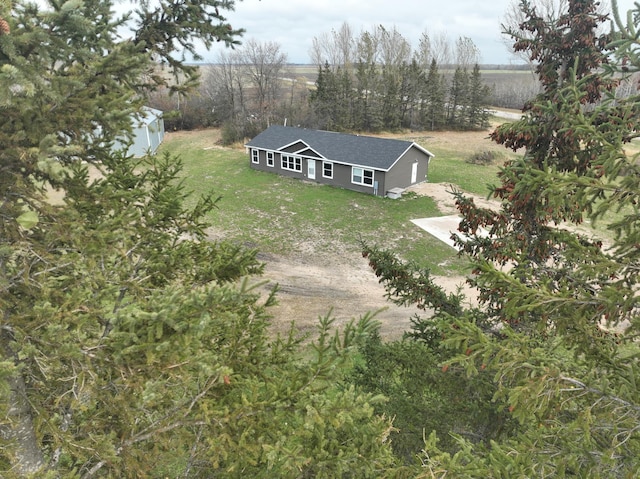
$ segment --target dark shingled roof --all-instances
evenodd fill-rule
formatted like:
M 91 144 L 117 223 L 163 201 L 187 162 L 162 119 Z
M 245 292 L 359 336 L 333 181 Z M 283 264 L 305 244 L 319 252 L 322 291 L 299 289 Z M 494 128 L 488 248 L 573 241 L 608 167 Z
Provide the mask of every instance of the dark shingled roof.
M 274 125 L 268 128 L 249 141 L 245 146 L 277 151 L 288 145 L 300 140 L 328 160 L 340 163 L 363 166 L 388 171 L 399 157 L 413 145 L 433 157 L 433 155 L 418 145 L 409 141 L 392 139 L 387 139 L 324 131 Z

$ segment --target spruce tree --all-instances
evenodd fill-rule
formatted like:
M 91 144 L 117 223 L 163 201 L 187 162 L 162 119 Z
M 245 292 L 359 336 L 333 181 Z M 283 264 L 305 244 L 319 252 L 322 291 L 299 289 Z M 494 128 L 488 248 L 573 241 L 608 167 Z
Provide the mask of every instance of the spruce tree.
M 315 84 L 315 89 L 311 91 L 309 99 L 310 105 L 315 115 L 317 124 L 319 128 L 327 128 L 331 121 L 332 107 L 331 102 L 331 96 L 336 94 L 334 84 L 335 83 L 334 74 L 329 64 L 325 63 L 326 64 L 318 69 L 318 75 Z
M 422 100 L 421 95 L 426 79 L 425 72 L 415 59 L 409 64 L 402 64 L 400 73 L 401 77 L 400 95 L 401 111 L 401 125 L 406 128 L 417 129 L 424 128 L 420 123 L 419 111 Z
M 438 130 L 444 127 L 446 116 L 446 100 L 445 81 L 444 77 L 439 71 L 438 65 L 435 59 L 430 64 L 424 91 L 423 89 L 423 97 L 421 113 L 422 122 L 424 126 L 431 130 Z
M 464 68 L 458 66 L 455 71 L 449 89 L 447 103 L 447 124 L 450 129 L 468 129 L 467 113 L 469 102 L 469 72 Z
M 470 129 L 481 129 L 489 127 L 488 119 L 489 115 L 489 96 L 491 92 L 490 88 L 485 84 L 482 78 L 479 65 L 475 64 L 469 79 L 469 101 L 467 109 L 467 122 Z
M 501 201 L 499 211 L 478 207 L 461 193 L 455 193 L 462 218 L 459 229 L 472 240 L 456 235 L 458 246 L 474 265 L 471 283 L 479 290 L 480 308 L 460 311 L 458 299 L 445 296 L 427 273 L 403 266 L 376 248 L 364 249 L 393 299 L 400 303 L 413 302 L 437 308 L 435 319 L 417 319 L 412 337 L 430 345 L 435 339 L 452 354 L 441 363 L 444 371 L 464 372 L 470 377 L 490 377 L 496 390 L 493 398 L 520 426 L 492 442 L 476 445 L 466 437 L 458 437 L 459 450 L 453 455 L 438 448 L 435 434 L 428 439 L 422 461 L 433 476 L 486 477 L 636 477 L 640 472 L 640 390 L 640 356 L 637 345 L 639 300 L 638 293 L 640 168 L 629 142 L 638 136 L 640 96 L 616 100 L 613 89 L 621 76 L 638 71 L 637 8 L 615 35 L 600 35 L 597 28 L 607 19 L 598 13 L 595 2 L 572 0 L 556 23 L 547 23 L 525 0 L 520 4 L 527 17 L 522 29 L 531 36 L 516 38 L 515 48 L 527 51 L 535 63 L 544 91 L 527 105 L 520 120 L 497 128 L 491 138 L 524 154 L 503 166 L 493 196 Z M 605 233 L 577 229 L 587 221 L 598 224 Z
M 393 131 L 399 129 L 401 125 L 402 116 L 401 80 L 400 73 L 395 65 L 383 65 L 381 68 L 381 81 L 380 85 L 381 89 L 378 93 L 381 98 L 382 118 L 384 128 Z
M 348 129 L 350 125 L 349 102 L 350 91 L 348 74 L 343 69 L 339 67 L 334 71 L 327 62 L 320 71 L 316 83 L 316 89 L 310 93 L 310 104 L 316 117 L 317 127 L 321 129 L 340 131 Z
M 353 129 L 353 106 L 355 94 L 351 74 L 348 68 L 338 67 L 336 71 L 337 88 L 338 92 L 335 104 L 335 109 L 334 113 L 336 125 L 340 131 L 349 131 Z
M 230 27 L 219 11 L 232 8 L 233 2 L 156 2 L 157 9 L 142 1 L 131 18 L 116 18 L 110 0 L 51 1 L 44 5 L 16 0 L 0 36 L 1 127 L 0 132 L 0 385 L 0 476 L 5 477 L 262 477 L 339 476 L 380 477 L 393 468 L 393 457 L 384 439 L 390 427 L 389 420 L 375 416 L 371 405 L 380 399 L 339 385 L 338 372 L 352 349 L 373 327 L 369 317 L 348 326 L 343 334 L 333 334 L 330 318 L 321 319 L 310 350 L 301 350 L 302 339 L 292 333 L 276 339 L 267 332 L 274 295 L 259 295 L 251 277 L 263 271 L 255 252 L 224 241 L 211 242 L 206 234 L 218 203 L 213 192 L 196 199 L 180 185 L 181 159 L 166 154 L 129 158 L 115 141 L 125 142 L 147 93 L 166 81 L 156 61 L 164 61 L 193 80 L 197 72 L 172 56 L 178 45 L 189 50 L 193 40 L 235 42 L 238 31 Z M 120 30 L 133 20 L 137 34 L 121 40 Z

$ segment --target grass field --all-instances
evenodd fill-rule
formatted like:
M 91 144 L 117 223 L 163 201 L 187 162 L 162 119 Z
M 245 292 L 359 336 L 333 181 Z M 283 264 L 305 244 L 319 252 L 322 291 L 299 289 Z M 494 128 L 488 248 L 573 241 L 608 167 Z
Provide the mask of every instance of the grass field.
M 391 248 L 404 258 L 415 261 L 439 275 L 462 274 L 465 270 L 467 262 L 459 258 L 451 248 L 415 227 L 409 220 L 442 215 L 430 197 L 410 195 L 397 201 L 253 170 L 249 166 L 248 159 L 243 147 L 221 148 L 215 145 L 220 133 L 216 130 L 197 131 L 169 133 L 161 149 L 179 155 L 184 164 L 184 186 L 196 194 L 211 192 L 221 197 L 218 208 L 211 219 L 214 225 L 212 237 L 226 238 L 258 249 L 262 252 L 298 257 L 327 254 L 358 252 L 361 240 Z M 497 185 L 498 165 L 482 166 L 469 164 L 465 160 L 478 151 L 494 150 L 504 160 L 511 155 L 488 139 L 488 132 L 429 132 L 418 135 L 392 135 L 415 141 L 435 154 L 429 169 L 429 182 L 453 185 L 464 191 L 486 197 L 490 190 L 489 185 Z M 608 237 L 605 224 L 619 218 L 620 213 L 599 224 L 599 236 Z
M 481 75 L 486 78 L 491 80 L 498 79 L 516 79 L 524 77 L 531 77 L 531 71 L 527 69 L 495 68 L 483 68 L 481 65 Z M 318 66 L 309 64 L 288 64 L 286 70 L 286 75 L 294 78 L 303 76 L 307 78 L 311 81 L 315 81 L 318 74 Z M 455 70 L 454 68 L 448 69 L 445 68 L 440 71 L 445 74 L 452 74 Z
M 465 151 L 469 146 L 462 144 L 457 151 L 445 146 L 429 145 L 428 139 L 423 146 L 436 155 L 434 159 L 430 164 L 429 171 L 429 181 L 435 183 L 443 183 L 452 184 L 467 192 L 485 196 L 489 193 L 489 185 L 496 185 L 497 179 L 498 165 L 502 161 L 496 161 L 494 165 L 485 166 L 470 164 L 465 161 L 470 157 L 481 150 Z M 495 148 L 497 157 L 501 159 L 506 159 L 506 154 Z M 486 149 L 495 149 L 491 146 Z M 417 143 L 423 143 L 419 139 Z

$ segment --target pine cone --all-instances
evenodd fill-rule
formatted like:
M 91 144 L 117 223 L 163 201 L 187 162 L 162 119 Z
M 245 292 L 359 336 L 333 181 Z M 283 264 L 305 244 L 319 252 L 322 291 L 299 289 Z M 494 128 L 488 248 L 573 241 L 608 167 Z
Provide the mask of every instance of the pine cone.
M 7 21 L 0 17 L 0 35 L 10 34 L 10 27 Z

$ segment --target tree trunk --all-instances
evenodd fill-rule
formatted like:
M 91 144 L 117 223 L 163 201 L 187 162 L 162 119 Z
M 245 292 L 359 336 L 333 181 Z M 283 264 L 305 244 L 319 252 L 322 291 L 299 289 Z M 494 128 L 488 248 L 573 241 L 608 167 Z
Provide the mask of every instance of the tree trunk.
M 38 472 L 45 464 L 44 458 L 36 437 L 32 416 L 32 411 L 26 393 L 26 387 L 22 375 L 17 371 L 6 380 L 10 390 L 8 407 L 6 417 L 8 425 L 0 427 L 0 436 L 12 445 L 11 449 L 12 455 L 11 459 L 15 472 L 20 476 L 26 476 Z M 11 356 L 8 342 L 6 331 L 1 339 L 6 357 Z

